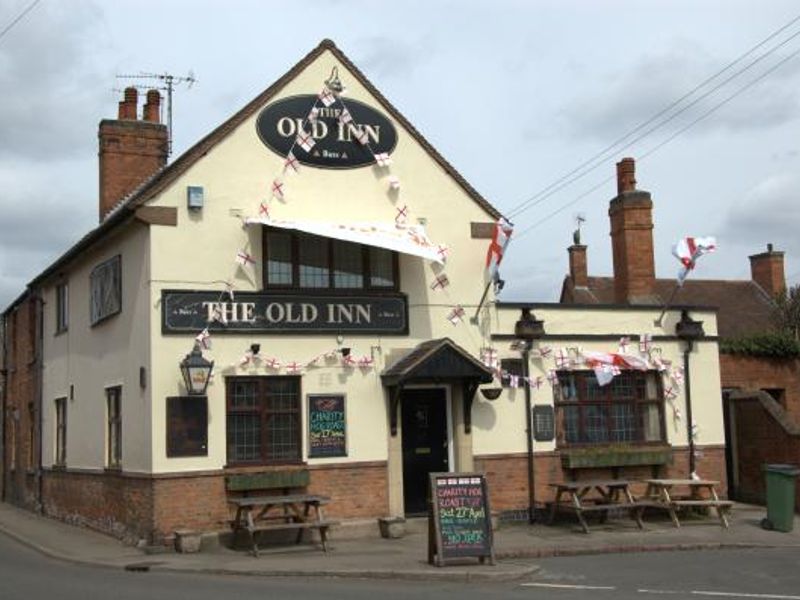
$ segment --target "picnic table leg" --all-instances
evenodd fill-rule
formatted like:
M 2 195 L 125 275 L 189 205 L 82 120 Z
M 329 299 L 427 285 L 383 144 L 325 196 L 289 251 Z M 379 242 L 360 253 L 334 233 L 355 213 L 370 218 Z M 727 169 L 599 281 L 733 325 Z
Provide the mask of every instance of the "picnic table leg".
M 551 506 L 549 520 L 548 524 L 552 525 L 554 523 L 557 509 L 559 503 L 563 492 L 564 491 L 559 489 L 556 494 L 555 500 Z
M 676 528 L 680 528 L 680 524 L 675 507 L 672 501 L 668 491 L 666 487 L 662 487 L 662 495 L 669 513 L 672 521 Z
M 309 513 L 311 507 L 310 503 L 306 503 L 305 508 L 303 514 L 303 521 L 307 521 Z M 303 529 L 299 529 L 297 535 L 296 540 L 296 544 L 300 544 L 302 540 Z
M 256 542 L 255 533 L 255 527 L 251 511 L 246 509 L 247 525 L 247 529 L 249 533 L 252 545 L 252 549 L 254 557 L 258 558 L 258 547 Z
M 643 509 L 642 507 L 634 506 L 631 510 L 633 517 L 635 520 L 639 529 L 644 529 L 643 522 L 641 517 Z M 627 500 L 631 505 L 635 505 L 635 500 L 629 488 L 625 487 L 624 492 Z
M 583 528 L 584 533 L 590 533 L 587 522 L 586 521 L 582 514 L 582 507 L 577 493 L 572 493 L 572 502 L 576 512 L 576 515 L 582 528 Z
M 716 504 L 715 507 L 718 517 L 722 524 L 726 529 L 730 526 L 727 518 L 728 507 L 723 507 L 719 504 Z M 714 501 L 719 502 L 719 498 L 715 488 L 712 486 L 710 489 L 711 496 Z

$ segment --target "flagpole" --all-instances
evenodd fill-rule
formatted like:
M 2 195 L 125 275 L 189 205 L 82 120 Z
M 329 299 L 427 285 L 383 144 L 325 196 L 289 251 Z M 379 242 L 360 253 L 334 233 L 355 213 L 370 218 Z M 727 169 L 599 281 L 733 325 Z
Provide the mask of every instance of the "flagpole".
M 478 322 L 478 316 L 488 293 L 489 289 L 494 280 L 490 279 L 485 288 L 481 297 L 477 308 L 474 315 L 470 320 L 473 324 Z
M 658 318 L 654 321 L 654 325 L 661 328 L 663 318 L 665 315 L 679 289 L 682 287 L 682 283 L 679 281 L 676 285 L 671 294 L 669 298 L 663 308 L 661 313 Z

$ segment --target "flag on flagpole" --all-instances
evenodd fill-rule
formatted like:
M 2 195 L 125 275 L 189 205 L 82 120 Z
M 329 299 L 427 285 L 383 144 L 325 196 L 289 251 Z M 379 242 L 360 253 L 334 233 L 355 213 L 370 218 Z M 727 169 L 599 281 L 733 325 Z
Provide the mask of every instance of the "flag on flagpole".
M 690 271 L 694 269 L 697 259 L 701 256 L 715 251 L 717 247 L 715 237 L 685 237 L 673 245 L 672 252 L 675 257 L 684 265 L 678 274 L 678 284 L 682 285 Z
M 486 257 L 486 268 L 490 276 L 490 280 L 497 280 L 498 276 L 497 271 L 510 241 L 513 230 L 512 225 L 502 218 L 495 224 L 492 236 L 492 240 L 489 246 Z

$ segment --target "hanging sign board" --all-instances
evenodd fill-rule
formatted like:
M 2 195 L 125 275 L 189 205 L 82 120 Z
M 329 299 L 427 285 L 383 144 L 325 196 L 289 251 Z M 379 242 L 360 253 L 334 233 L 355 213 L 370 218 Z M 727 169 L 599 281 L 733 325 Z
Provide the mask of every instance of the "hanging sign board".
M 308 428 L 309 458 L 336 457 L 347 457 L 345 395 L 328 395 L 308 395 Z
M 374 153 L 392 153 L 397 142 L 397 133 L 391 121 L 384 115 L 366 104 L 350 99 L 343 102 L 339 98 L 330 106 L 326 108 L 316 95 L 300 95 L 281 99 L 266 106 L 258 116 L 256 127 L 261 141 L 269 148 L 285 158 L 290 149 L 301 164 L 325 168 L 355 168 L 375 163 Z M 307 150 L 295 143 L 299 133 L 311 136 L 314 144 Z M 317 115 L 313 122 L 308 119 L 311 109 L 316 106 L 318 110 Z M 353 120 L 342 118 L 345 109 Z M 359 142 L 359 138 L 363 139 L 366 143 Z
M 482 474 L 464 473 L 430 473 L 430 490 L 428 562 L 443 567 L 448 559 L 458 559 L 466 557 L 477 557 L 482 564 L 488 556 L 490 564 L 495 564 L 489 501 L 486 480 Z

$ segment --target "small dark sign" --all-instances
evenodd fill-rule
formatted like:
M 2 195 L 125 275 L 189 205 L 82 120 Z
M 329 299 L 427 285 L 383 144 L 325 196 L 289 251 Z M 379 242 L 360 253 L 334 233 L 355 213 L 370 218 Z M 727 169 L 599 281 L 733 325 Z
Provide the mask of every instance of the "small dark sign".
M 308 395 L 308 424 L 309 458 L 332 457 L 347 457 L 345 395 Z
M 279 100 L 265 107 L 258 116 L 256 127 L 259 137 L 267 147 L 282 156 L 286 156 L 290 149 L 299 162 L 306 165 L 327 168 L 351 168 L 364 166 L 375 162 L 374 153 L 392 153 L 397 142 L 397 133 L 391 121 L 381 113 L 367 105 L 349 98 L 344 103 L 338 98 L 330 107 L 325 107 L 316 95 L 300 95 Z M 299 143 L 295 144 L 299 134 L 309 136 L 313 142 L 307 150 Z M 315 104 L 318 111 L 313 122 L 307 119 Z M 345 109 L 350 114 L 350 120 L 346 116 Z M 360 137 L 365 143 L 359 142 Z
M 167 457 L 177 457 L 208 456 L 208 419 L 207 398 L 195 396 L 167 397 Z
M 489 502 L 486 482 L 483 474 L 461 473 L 430 473 L 431 501 L 429 515 L 429 548 L 428 557 L 429 563 L 443 566 L 448 559 L 468 557 L 478 557 L 482 564 L 488 556 L 491 565 L 495 565 Z
M 330 332 L 375 333 L 403 335 L 408 333 L 406 295 L 396 293 L 377 296 L 359 295 L 312 295 L 308 293 L 236 292 L 235 302 L 215 291 L 190 291 L 164 290 L 161 297 L 163 333 L 198 333 L 206 327 L 213 333 L 280 333 L 284 332 L 307 333 Z
M 554 425 L 554 410 L 552 406 L 546 405 L 538 405 L 533 407 L 532 416 L 534 435 L 535 441 L 551 441 L 555 438 Z

